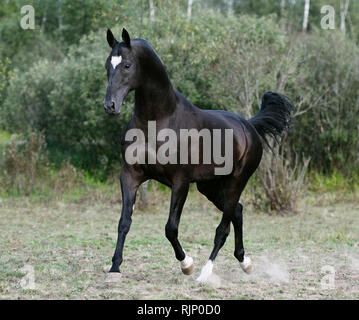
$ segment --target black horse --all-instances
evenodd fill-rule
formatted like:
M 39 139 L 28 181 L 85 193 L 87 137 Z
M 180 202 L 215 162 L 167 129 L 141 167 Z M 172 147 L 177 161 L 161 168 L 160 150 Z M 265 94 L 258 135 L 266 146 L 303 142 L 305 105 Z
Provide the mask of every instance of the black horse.
M 126 234 L 129 230 L 138 187 L 149 179 L 154 179 L 172 188 L 169 218 L 165 228 L 165 233 L 173 248 L 184 274 L 191 274 L 193 270 L 193 259 L 187 255 L 182 248 L 178 239 L 178 228 L 182 211 L 188 192 L 190 183 L 196 183 L 198 190 L 210 200 L 223 214 L 215 233 L 214 246 L 207 263 L 203 268 L 197 281 L 205 281 L 212 272 L 214 261 L 220 249 L 224 244 L 230 231 L 230 223 L 233 224 L 235 235 L 235 255 L 246 274 L 254 270 L 250 258 L 245 255 L 242 236 L 242 206 L 239 201 L 242 192 L 261 161 L 263 149 L 262 143 L 269 136 L 275 138 L 287 129 L 293 105 L 282 95 L 272 92 L 265 92 L 259 113 L 248 121 L 238 115 L 227 111 L 202 110 L 192 105 L 186 98 L 173 88 L 164 66 L 159 57 L 149 43 L 142 39 L 131 40 L 127 30 L 122 30 L 122 42 L 117 41 L 110 30 L 107 31 L 107 40 L 112 50 L 106 62 L 108 85 L 104 105 L 105 111 L 112 115 L 119 114 L 125 97 L 131 90 L 135 90 L 135 108 L 122 139 L 122 153 L 124 162 L 120 178 L 122 195 L 122 211 L 118 229 L 118 238 L 109 277 L 115 278 L 119 273 Z M 214 131 L 232 130 L 231 142 L 232 146 L 231 162 L 233 164 L 230 171 L 219 175 L 214 172 L 218 165 L 211 156 L 210 162 L 204 162 L 204 135 L 200 136 L 200 143 L 189 143 L 185 155 L 191 154 L 187 162 L 162 164 L 152 153 L 158 151 L 166 140 L 156 141 L 150 145 L 149 140 L 153 139 L 150 132 L 150 123 L 158 132 L 162 129 L 171 129 L 179 138 L 183 129 L 208 130 L 213 141 L 210 146 L 214 149 L 217 145 L 223 153 L 227 140 L 222 136 L 214 142 Z M 126 160 L 131 142 L 126 136 L 133 128 L 143 132 L 144 148 L 137 150 L 137 159 L 141 157 L 147 161 L 134 163 Z M 174 156 L 178 161 L 185 152 L 178 147 L 183 144 L 178 141 Z M 193 151 L 199 151 L 199 162 L 190 160 Z

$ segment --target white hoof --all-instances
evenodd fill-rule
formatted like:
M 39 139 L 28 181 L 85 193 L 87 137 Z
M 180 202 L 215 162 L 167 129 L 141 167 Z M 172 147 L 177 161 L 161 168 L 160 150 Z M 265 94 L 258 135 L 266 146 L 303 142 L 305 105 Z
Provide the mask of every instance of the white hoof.
M 245 256 L 244 257 L 243 263 L 242 261 L 240 264 L 240 266 L 245 273 L 250 274 L 253 272 L 254 268 L 253 263 L 252 263 L 250 258 Z
M 184 274 L 187 275 L 191 275 L 193 273 L 194 267 L 193 259 L 189 256 L 186 255 L 185 259 L 180 262 L 181 269 Z
M 208 282 L 210 276 L 211 276 L 213 268 L 213 264 L 212 260 L 208 260 L 208 261 L 202 269 L 201 272 L 200 276 L 195 280 L 198 282 Z
M 105 281 L 107 283 L 120 283 L 122 278 L 122 274 L 118 272 L 111 272 L 107 273 Z

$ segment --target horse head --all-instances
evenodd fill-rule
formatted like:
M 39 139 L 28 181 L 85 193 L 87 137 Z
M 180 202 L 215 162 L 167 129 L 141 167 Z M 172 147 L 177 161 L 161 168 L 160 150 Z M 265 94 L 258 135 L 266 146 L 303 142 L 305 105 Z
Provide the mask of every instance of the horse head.
M 107 31 L 107 41 L 112 50 L 106 61 L 105 66 L 107 71 L 108 83 L 104 104 L 105 111 L 109 114 L 115 115 L 120 113 L 123 102 L 129 92 L 138 86 L 139 72 L 138 64 L 134 53 L 131 46 L 131 39 L 126 29 L 123 29 L 122 34 L 122 42 L 117 41 L 109 28 Z

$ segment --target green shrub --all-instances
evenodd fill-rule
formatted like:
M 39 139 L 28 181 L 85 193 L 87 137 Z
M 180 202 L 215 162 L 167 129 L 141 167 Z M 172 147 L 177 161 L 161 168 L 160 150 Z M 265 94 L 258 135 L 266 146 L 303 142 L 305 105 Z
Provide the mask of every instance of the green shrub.
M 38 183 L 38 179 L 42 178 L 45 174 L 47 163 L 47 159 L 43 136 L 31 133 L 27 141 L 18 138 L 16 139 L 13 137 L 8 146 L 5 147 L 0 164 L 1 169 L 0 184 L 3 190 L 9 193 L 29 195 L 34 189 Z
M 59 167 L 55 171 L 49 160 L 44 135 L 32 132 L 26 135 L 12 136 L 10 142 L 5 146 L 0 159 L 0 192 L 6 194 L 20 196 L 24 195 L 27 196 L 34 194 L 42 194 L 40 195 L 55 193 L 57 197 L 67 193 L 80 184 L 83 179 L 81 173 L 67 161 L 62 162 Z
M 1 106 L 6 96 L 6 90 L 9 82 L 11 78 L 11 74 L 12 74 L 10 67 L 10 59 L 6 58 L 5 57 L 2 61 L 0 58 L 0 106 Z
M 274 16 L 257 17 L 249 16 L 224 16 L 209 10 L 188 21 L 179 3 L 173 10 L 158 11 L 153 24 L 145 17 L 139 22 L 130 17 L 125 21 L 131 36 L 147 39 L 159 54 L 167 69 L 174 86 L 198 107 L 206 109 L 223 109 L 235 112 L 247 118 L 253 116 L 258 110 L 263 92 L 273 90 L 286 94 L 298 108 L 288 136 L 291 151 L 312 159 L 310 166 L 327 173 L 337 168 L 348 174 L 358 166 L 359 134 L 359 120 L 357 116 L 359 109 L 359 59 L 359 49 L 352 41 L 335 32 L 322 33 L 314 30 L 312 34 L 298 36 L 295 40 L 281 31 Z M 121 116 L 110 118 L 103 110 L 103 101 L 107 84 L 104 63 L 109 51 L 104 30 L 84 36 L 81 41 L 69 48 L 65 58 L 60 61 L 48 59 L 40 60 L 27 71 L 15 70 L 7 91 L 7 97 L 0 111 L 0 124 L 9 130 L 24 132 L 30 130 L 44 131 L 51 160 L 60 163 L 65 159 L 70 159 L 72 164 L 90 171 L 108 174 L 121 164 L 120 149 L 121 135 L 132 111 L 133 95 L 127 98 Z M 114 32 L 120 40 L 120 28 L 114 28 Z
M 311 167 L 323 173 L 330 174 L 336 168 L 347 176 L 351 176 L 353 171 L 357 170 L 359 163 L 358 151 L 359 147 L 359 63 L 359 47 L 338 32 L 327 32 L 304 37 L 297 44 L 301 62 L 298 66 L 295 77 L 290 80 L 285 92 L 293 99 L 297 106 L 298 112 L 291 129 L 289 145 L 297 152 L 311 157 Z
M 8 90 L 8 98 L 1 111 L 1 118 L 4 125 L 11 130 L 23 132 L 30 130 L 44 131 L 51 160 L 59 164 L 65 159 L 71 158 L 72 164 L 89 170 L 96 168 L 105 170 L 115 163 L 119 162 L 120 138 L 120 133 L 128 117 L 125 110 L 121 117 L 111 118 L 103 111 L 103 100 L 106 84 L 106 76 L 104 66 L 106 51 L 105 43 L 94 43 L 91 34 L 75 49 L 70 51 L 69 56 L 59 64 L 54 64 L 47 60 L 42 60 L 34 65 L 28 72 L 16 72 Z
M 0 112 L 2 124 L 13 131 L 35 130 L 44 132 L 51 159 L 59 162 L 70 157 L 73 164 L 92 171 L 99 170 L 108 173 L 120 164 L 120 143 L 121 135 L 133 108 L 125 108 L 119 117 L 110 118 L 103 110 L 103 101 L 107 84 L 104 63 L 109 51 L 105 36 L 105 29 L 97 33 L 92 33 L 70 48 L 66 57 L 61 63 L 55 63 L 46 59 L 38 62 L 26 72 L 16 71 L 8 89 L 8 97 Z M 150 25 L 149 21 L 145 21 L 141 36 L 148 40 L 158 52 L 167 68 L 174 85 L 198 107 L 216 109 L 221 108 L 234 109 L 239 112 L 236 102 L 226 98 L 236 93 L 228 92 L 224 95 L 219 86 L 218 69 L 223 65 L 230 69 L 231 59 L 223 53 L 238 38 L 250 47 L 282 46 L 278 31 L 272 19 L 258 19 L 250 17 L 232 18 L 228 21 L 223 21 L 222 16 L 210 12 L 207 16 L 194 20 L 188 24 L 185 15 L 176 16 L 176 24 L 168 23 L 173 17 L 169 16 Z M 129 32 L 134 38 L 140 33 L 136 24 Z M 126 106 L 133 104 L 133 95 L 126 100 Z M 114 34 L 121 35 L 118 27 Z M 237 30 L 244 30 L 239 36 Z

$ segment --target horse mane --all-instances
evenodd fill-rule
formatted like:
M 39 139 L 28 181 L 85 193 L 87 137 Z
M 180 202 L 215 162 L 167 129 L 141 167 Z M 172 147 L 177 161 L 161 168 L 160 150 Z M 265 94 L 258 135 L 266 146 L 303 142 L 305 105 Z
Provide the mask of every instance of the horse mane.
M 157 59 L 163 64 L 161 59 L 157 53 L 153 48 L 149 42 L 143 39 L 137 38 L 139 39 L 133 39 L 132 41 L 135 45 L 136 46 L 143 49 L 148 53 Z
M 153 48 L 149 42 L 143 39 L 134 39 L 130 41 L 133 48 L 136 56 L 139 60 L 142 68 L 144 68 L 148 72 L 155 73 L 157 77 L 161 79 L 166 82 L 171 83 L 170 79 L 167 72 L 166 68 L 161 59 L 157 53 Z

